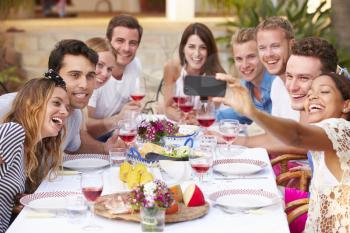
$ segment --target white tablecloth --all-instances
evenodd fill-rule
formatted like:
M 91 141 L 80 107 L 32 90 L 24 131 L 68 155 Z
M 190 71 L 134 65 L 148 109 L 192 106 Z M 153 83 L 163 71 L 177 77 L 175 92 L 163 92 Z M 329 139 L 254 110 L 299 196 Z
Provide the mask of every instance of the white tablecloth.
M 282 203 L 268 207 L 259 212 L 247 214 L 227 214 L 215 207 L 211 206 L 207 215 L 201 218 L 191 221 L 165 225 L 165 232 L 182 232 L 201 233 L 206 232 L 210 233 L 221 232 L 253 233 L 257 232 L 262 233 L 285 233 L 289 232 L 286 216 L 283 210 Z M 19 233 L 23 232 L 30 233 L 43 233 L 84 232 L 81 227 L 86 223 L 75 224 L 69 223 L 67 219 L 64 215 L 48 218 L 33 218 L 29 216 L 34 211 L 26 207 L 20 214 L 9 228 L 7 233 Z M 267 179 L 237 179 L 226 181 L 221 181 L 213 179 L 213 182 L 201 186 L 205 195 L 217 190 L 227 187 L 234 188 L 264 189 L 280 196 L 276 186 L 275 179 L 271 166 L 269 166 L 254 176 L 259 177 L 267 177 Z M 78 175 L 60 177 L 54 181 L 49 181 L 45 180 L 38 189 L 37 192 L 54 191 L 80 191 L 80 180 Z M 141 232 L 141 224 L 119 220 L 112 220 L 97 216 L 97 223 L 103 226 L 102 233 L 112 232 Z M 123 189 L 117 178 L 117 170 L 107 169 L 104 172 L 104 189 L 103 194 L 111 193 Z M 239 157 L 258 158 L 270 164 L 268 156 L 265 149 L 246 149 Z M 186 186 L 188 181 L 181 185 Z

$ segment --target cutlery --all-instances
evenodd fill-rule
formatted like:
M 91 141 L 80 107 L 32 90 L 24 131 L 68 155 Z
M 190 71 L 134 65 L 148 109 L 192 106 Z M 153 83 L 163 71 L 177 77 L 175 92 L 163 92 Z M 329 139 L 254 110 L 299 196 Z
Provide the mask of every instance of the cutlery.
M 27 213 L 26 217 L 31 218 L 52 218 L 56 217 L 56 214 L 55 213 L 47 212 L 37 212 L 31 211 Z

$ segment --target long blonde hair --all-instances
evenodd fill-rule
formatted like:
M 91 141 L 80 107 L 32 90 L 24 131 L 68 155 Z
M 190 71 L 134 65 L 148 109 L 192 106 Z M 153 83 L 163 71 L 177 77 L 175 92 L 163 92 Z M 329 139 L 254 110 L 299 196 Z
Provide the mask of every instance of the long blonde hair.
M 41 130 L 43 126 L 44 117 L 46 112 L 48 101 L 52 95 L 57 84 L 56 82 L 46 78 L 41 78 L 39 79 L 32 79 L 27 82 L 17 94 L 10 111 L 5 117 L 3 122 L 16 122 L 22 125 L 25 131 L 24 153 L 25 167 L 25 173 L 29 180 L 27 180 L 29 189 L 33 191 L 42 180 L 50 171 L 56 175 L 62 160 L 61 143 L 63 139 L 63 133 L 65 129 L 60 131 L 56 137 L 50 137 L 41 139 Z

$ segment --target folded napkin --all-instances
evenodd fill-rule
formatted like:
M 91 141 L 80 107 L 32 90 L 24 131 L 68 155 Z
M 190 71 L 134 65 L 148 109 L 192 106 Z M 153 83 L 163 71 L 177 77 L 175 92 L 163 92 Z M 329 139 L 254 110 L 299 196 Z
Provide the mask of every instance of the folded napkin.
M 38 212 L 30 211 L 32 212 L 28 212 L 26 216 L 26 217 L 31 218 L 51 218 L 56 217 L 56 214 L 55 213 L 47 212 Z
M 58 175 L 60 176 L 75 175 L 81 174 L 81 172 L 72 170 L 60 170 L 59 172 L 58 170 Z

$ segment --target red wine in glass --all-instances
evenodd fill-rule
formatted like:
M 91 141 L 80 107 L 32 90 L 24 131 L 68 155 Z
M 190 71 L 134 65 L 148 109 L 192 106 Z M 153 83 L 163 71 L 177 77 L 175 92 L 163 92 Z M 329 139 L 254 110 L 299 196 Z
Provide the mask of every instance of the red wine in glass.
M 173 100 L 174 102 L 178 104 L 178 105 L 183 104 L 186 102 L 186 98 L 185 97 L 175 96 L 174 95 Z
M 141 101 L 145 96 L 145 94 L 132 94 L 131 97 L 134 101 Z
M 236 138 L 236 136 L 234 135 L 226 134 L 222 134 L 224 140 L 229 143 L 234 141 Z
M 210 166 L 209 164 L 191 164 L 192 169 L 194 169 L 196 173 L 204 174 L 205 173 L 209 170 Z
M 185 105 L 180 105 L 179 107 L 181 111 L 185 113 L 189 112 L 193 109 L 193 105 L 187 105 L 183 104 Z
M 124 142 L 128 143 L 133 142 L 136 136 L 136 133 L 132 132 L 132 133 L 119 134 L 119 136 Z
M 197 120 L 202 127 L 209 127 L 214 124 L 215 120 L 215 118 L 213 117 L 197 117 Z
M 83 194 L 88 201 L 92 201 L 93 202 L 101 195 L 102 191 L 103 188 L 101 187 L 85 187 L 87 188 L 82 188 L 82 190 Z

